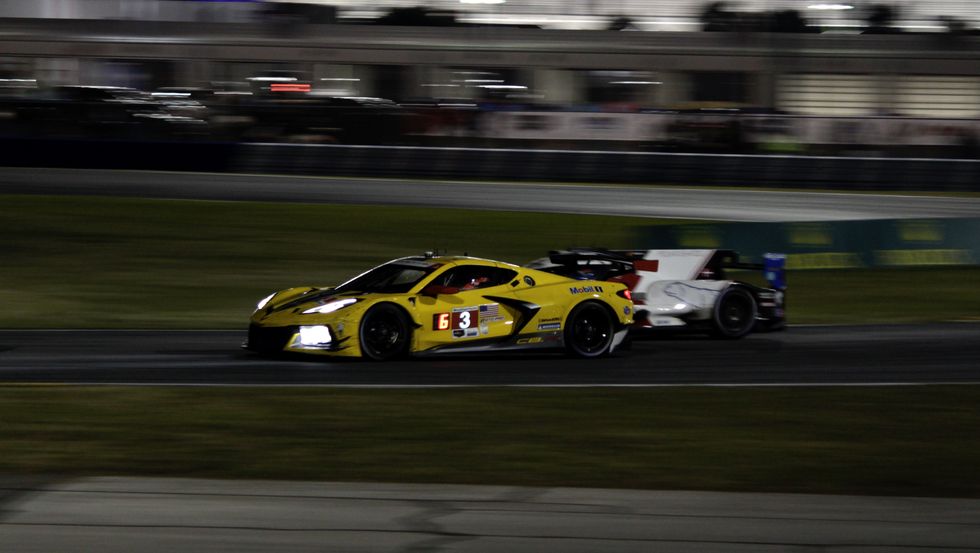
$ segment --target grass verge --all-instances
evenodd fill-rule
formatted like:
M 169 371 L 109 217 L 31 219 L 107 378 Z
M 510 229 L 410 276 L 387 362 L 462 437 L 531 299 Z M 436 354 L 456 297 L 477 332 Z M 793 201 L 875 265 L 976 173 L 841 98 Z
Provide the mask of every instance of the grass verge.
M 3 254 L 3 269 L 0 273 L 0 328 L 242 328 L 256 301 L 274 290 L 307 284 L 332 285 L 385 260 L 436 248 L 522 263 L 543 255 L 550 249 L 572 246 L 643 247 L 635 242 L 639 227 L 667 222 L 640 218 L 398 207 L 316 205 L 81 197 L 1 196 L 0 201 L 0 250 Z M 980 312 L 980 267 L 797 272 L 790 273 L 789 310 L 792 323 L 903 322 L 977 318 Z
M 547 254 L 547 250 L 574 245 L 629 246 L 637 225 L 657 223 L 648 219 L 402 207 L 311 205 L 281 203 L 223 202 L 83 197 L 0 196 L 0 250 L 5 258 L 0 278 L 0 328 L 236 328 L 245 323 L 257 300 L 275 290 L 294 286 L 336 284 L 389 259 L 436 249 L 522 263 Z
M 979 385 L 875 388 L 607 389 L 564 389 L 339 390 L 335 389 L 0 387 L 0 473 L 82 475 L 138 475 L 194 477 L 489 484 L 935 496 L 980 497 Z

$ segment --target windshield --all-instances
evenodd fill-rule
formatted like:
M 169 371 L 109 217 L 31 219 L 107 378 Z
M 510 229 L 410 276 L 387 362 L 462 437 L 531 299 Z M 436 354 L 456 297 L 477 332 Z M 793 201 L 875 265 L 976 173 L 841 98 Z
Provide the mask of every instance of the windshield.
M 339 292 L 351 291 L 385 293 L 406 293 L 426 276 L 434 271 L 440 265 L 405 260 L 381 265 L 346 282 L 337 287 L 334 291 Z

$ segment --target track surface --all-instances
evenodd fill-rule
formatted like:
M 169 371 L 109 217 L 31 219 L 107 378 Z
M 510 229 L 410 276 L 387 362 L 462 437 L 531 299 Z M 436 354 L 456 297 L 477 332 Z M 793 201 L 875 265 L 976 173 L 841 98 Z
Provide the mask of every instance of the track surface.
M 231 331 L 0 331 L 0 382 L 175 384 L 248 384 L 394 386 L 512 385 L 560 386 L 569 385 L 773 384 L 959 383 L 980 381 L 980 324 L 951 323 L 910 326 L 799 327 L 776 333 L 752 335 L 739 341 L 712 340 L 692 335 L 636 340 L 631 350 L 619 352 L 614 357 L 595 360 L 570 359 L 560 354 L 434 357 L 382 363 L 311 358 L 270 359 L 252 355 L 239 349 L 245 332 Z
M 738 221 L 813 221 L 897 218 L 980 217 L 980 198 L 762 191 L 632 186 L 603 186 L 513 183 L 452 182 L 252 175 L 48 169 L 0 168 L 0 193 L 126 196 L 210 200 L 282 201 L 316 203 L 402 205 L 498 210 L 596 214 L 647 217 L 704 219 Z
M 40 486 L 33 483 L 10 490 L 19 495 L 5 514 L 0 503 L 0 551 L 21 553 L 80 552 L 119 553 L 171 553 L 179 550 L 200 553 L 322 553 L 328 550 L 349 553 L 596 553 L 857 553 L 980 552 L 980 500 L 952 499 L 718 493 L 704 492 L 604 490 L 576 488 L 521 488 L 497 486 L 453 486 L 117 478 L 89 478 Z

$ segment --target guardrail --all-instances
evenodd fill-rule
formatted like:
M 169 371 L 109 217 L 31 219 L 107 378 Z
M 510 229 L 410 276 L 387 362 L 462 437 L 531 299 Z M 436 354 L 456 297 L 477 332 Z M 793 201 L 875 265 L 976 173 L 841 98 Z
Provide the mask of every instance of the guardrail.
M 272 144 L 0 139 L 0 164 L 10 166 L 101 168 L 233 172 L 408 178 L 515 180 L 768 187 L 814 189 L 927 191 L 980 191 L 980 160 L 837 157 L 545 150 Z

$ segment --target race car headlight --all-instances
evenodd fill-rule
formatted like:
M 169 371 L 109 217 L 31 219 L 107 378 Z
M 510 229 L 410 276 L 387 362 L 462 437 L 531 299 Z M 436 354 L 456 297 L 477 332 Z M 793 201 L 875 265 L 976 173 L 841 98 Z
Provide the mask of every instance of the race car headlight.
M 304 311 L 303 314 L 326 314 L 331 313 L 353 304 L 360 300 L 356 298 L 346 298 L 321 305 Z
M 256 307 L 256 310 L 260 310 L 264 308 L 268 303 L 276 294 L 277 293 L 273 293 L 259 301 Z
M 299 326 L 299 345 L 309 347 L 320 347 L 327 346 L 332 342 L 332 336 L 330 330 L 327 326 L 319 325 L 315 326 Z

